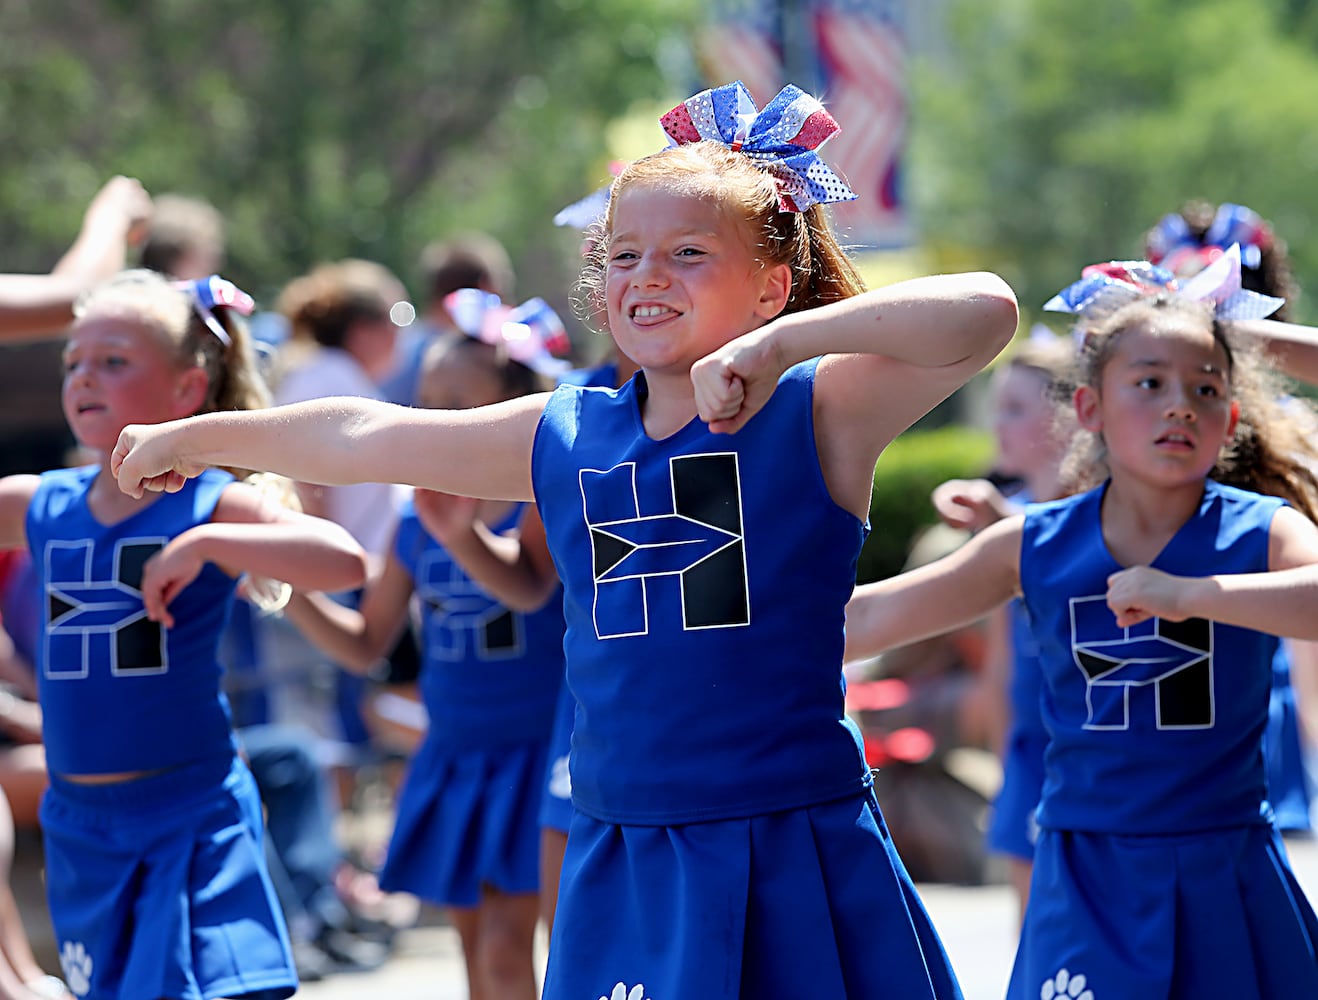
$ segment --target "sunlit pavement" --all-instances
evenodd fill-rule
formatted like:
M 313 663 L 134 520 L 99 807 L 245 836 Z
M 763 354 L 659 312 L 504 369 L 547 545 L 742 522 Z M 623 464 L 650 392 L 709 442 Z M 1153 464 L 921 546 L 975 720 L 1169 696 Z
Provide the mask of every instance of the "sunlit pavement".
M 957 970 L 967 1000 L 1001 1000 L 1012 961 L 1017 920 L 1014 898 L 1006 886 L 968 888 L 926 884 L 920 890 Z M 381 970 L 366 974 L 342 974 L 305 987 L 297 994 L 310 1000 L 355 1000 L 364 996 L 392 1000 L 465 1000 L 467 994 L 457 933 L 447 926 L 430 926 L 402 932 L 395 956 Z M 1292 863 L 1311 900 L 1318 903 L 1318 841 L 1287 841 Z

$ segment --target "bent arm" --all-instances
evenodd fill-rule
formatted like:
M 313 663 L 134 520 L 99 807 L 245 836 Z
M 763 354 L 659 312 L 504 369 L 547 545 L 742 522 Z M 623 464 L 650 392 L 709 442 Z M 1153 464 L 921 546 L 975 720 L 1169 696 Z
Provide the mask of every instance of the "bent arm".
M 128 248 L 143 232 L 151 210 L 151 200 L 139 182 L 131 178 L 116 176 L 106 183 L 87 207 L 78 237 L 48 275 L 0 275 L 0 341 L 28 338 L 57 332 L 71 322 L 73 306 L 80 295 L 96 283 L 124 267 Z
M 209 466 L 234 467 L 276 472 L 298 482 L 334 485 L 368 482 L 399 483 L 480 498 L 526 500 L 533 498 L 530 469 L 532 442 L 547 396 L 540 394 L 480 408 L 456 411 L 420 409 L 354 397 L 333 397 L 259 410 L 212 413 L 154 425 L 133 425 L 124 429 L 112 456 L 111 469 L 126 492 L 139 497 L 145 490 L 178 489 L 184 480 Z
M 1175 620 L 1201 618 L 1280 636 L 1306 640 L 1318 639 L 1318 617 L 1313 613 L 1318 604 L 1318 527 L 1293 508 L 1280 508 L 1273 517 L 1269 539 L 1269 570 L 1262 572 L 1189 577 L 1175 576 L 1144 566 L 1131 567 L 1110 576 L 1107 602 L 1123 628 L 1155 616 Z
M 852 661 L 963 627 L 980 619 L 1019 593 L 1019 554 L 1023 519 L 1018 516 L 991 526 L 951 554 L 915 570 L 857 588 L 847 606 L 845 660 Z
M 1318 385 L 1318 328 L 1264 319 L 1264 320 L 1235 321 L 1232 325 L 1235 330 L 1260 343 L 1282 371 L 1293 378 L 1314 385 Z
M 399 637 L 406 622 L 408 604 L 412 591 L 412 579 L 395 557 L 390 555 L 380 576 L 374 580 L 363 595 L 359 610 L 340 605 L 322 593 L 295 592 L 284 610 L 285 615 L 314 646 L 355 673 L 366 674 L 387 654 Z
M 559 578 L 549 555 L 543 522 L 534 506 L 523 515 L 517 535 L 499 535 L 477 520 L 466 532 L 459 532 L 443 542 L 449 554 L 478 585 L 501 603 L 515 611 L 527 613 L 539 610 L 548 602 L 559 586 Z

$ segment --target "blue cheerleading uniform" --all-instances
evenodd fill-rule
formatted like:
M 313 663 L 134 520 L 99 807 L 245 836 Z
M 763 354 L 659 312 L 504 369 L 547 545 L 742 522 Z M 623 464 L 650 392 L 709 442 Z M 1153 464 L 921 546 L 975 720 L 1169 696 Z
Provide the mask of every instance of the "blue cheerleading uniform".
M 1318 921 L 1293 875 L 1266 804 L 1262 748 L 1276 639 L 1263 633 L 1203 620 L 1153 620 L 1121 630 L 1106 604 L 1107 576 L 1121 568 L 1106 550 L 1100 521 L 1105 486 L 1075 497 L 1026 509 L 1020 564 L 1021 587 L 1040 650 L 1043 673 L 1042 715 L 1049 735 L 1031 894 L 1009 990 L 1011 1000 L 1055 994 L 1178 999 L 1219 996 L 1242 1000 L 1283 995 L 1318 995 Z M 1178 576 L 1266 571 L 1270 522 L 1283 501 L 1209 482 L 1196 512 L 1153 561 L 1153 567 Z
M 1042 676 L 1038 645 L 1031 630 L 1023 602 L 1013 599 L 1008 608 L 1011 628 L 1012 672 L 1007 695 L 1012 714 L 1003 752 L 1003 785 L 993 801 L 985 840 L 990 850 L 1026 861 L 1032 860 L 1038 830 L 1036 816 L 1044 778 L 1044 755 L 1048 739 L 1040 713 Z
M 856 728 L 844 717 L 842 663 L 844 615 L 866 526 L 831 498 L 818 461 L 813 418 L 815 359 L 790 368 L 765 406 L 735 435 L 714 435 L 697 419 L 664 440 L 650 439 L 642 422 L 643 373 L 619 389 L 559 387 L 545 407 L 533 450 L 533 480 L 554 561 L 564 581 L 568 683 L 578 703 L 572 747 L 572 820 L 545 985 L 545 1000 L 607 996 L 620 984 L 655 998 L 960 997 L 947 958 L 883 825 Z
M 568 833 L 573 811 L 571 796 L 570 758 L 572 732 L 574 727 L 576 703 L 569 686 L 564 684 L 561 690 L 549 747 L 549 760 L 540 815 L 541 827 Z M 593 367 L 573 369 L 560 376 L 558 384 L 611 388 L 618 383 L 618 364 L 610 361 Z
M 411 760 L 399 795 L 395 828 L 380 877 L 381 886 L 390 891 L 406 891 L 439 905 L 470 907 L 478 904 L 483 883 L 509 893 L 534 893 L 538 890 L 539 816 L 549 738 L 563 678 L 562 655 L 563 613 L 557 598 L 529 615 L 509 610 L 480 589 L 439 543 L 425 532 L 410 500 L 400 519 L 393 553 L 412 577 L 421 608 L 422 667 L 418 686 L 430 720 L 425 738 Z M 502 533 L 515 527 L 525 508 L 520 505 L 492 530 Z
M 170 603 L 176 626 L 166 629 L 145 617 L 140 586 L 145 561 L 178 534 L 208 521 L 232 476 L 212 469 L 112 526 L 96 521 L 86 499 L 98 467 L 52 471 L 43 475 L 27 510 L 26 533 L 43 594 L 44 618 L 36 665 L 51 786 L 41 805 L 50 907 L 67 982 L 85 998 L 171 997 L 186 1000 L 240 996 L 290 996 L 297 986 L 286 929 L 265 868 L 259 798 L 250 774 L 237 755 L 216 652 L 233 597 L 234 580 L 211 563 Z M 90 785 L 67 780 L 65 776 L 140 772 L 148 775 L 137 780 Z
M 1304 756 L 1304 744 L 1300 733 L 1298 708 L 1291 680 L 1289 644 L 1283 640 L 1272 660 L 1272 682 L 1267 726 L 1264 738 L 1264 752 L 1269 800 L 1272 807 L 1276 826 L 1285 833 L 1312 833 L 1312 790 Z

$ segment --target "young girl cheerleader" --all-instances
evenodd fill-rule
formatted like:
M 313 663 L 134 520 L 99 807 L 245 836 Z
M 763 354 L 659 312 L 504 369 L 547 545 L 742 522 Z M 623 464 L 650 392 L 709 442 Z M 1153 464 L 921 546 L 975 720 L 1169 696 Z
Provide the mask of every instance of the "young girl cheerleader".
M 1293 875 L 1267 809 L 1262 744 L 1277 634 L 1313 638 L 1318 582 L 1318 492 L 1308 411 L 1282 410 L 1262 383 L 1263 370 L 1239 352 L 1215 306 L 1233 311 L 1254 301 L 1235 281 L 1209 288 L 1207 301 L 1191 300 L 1147 265 L 1112 265 L 1062 294 L 1086 321 L 1074 408 L 1090 451 L 1076 453 L 1079 493 L 994 524 L 942 562 L 876 585 L 863 611 L 848 623 L 880 647 L 944 629 L 1021 594 L 1040 653 L 1043 720 L 1049 736 L 1031 892 L 1008 997 L 1260 998 L 1318 991 L 1318 921 Z
M 533 956 L 534 933 L 538 914 L 539 812 L 551 730 L 563 675 L 563 615 L 556 577 L 551 590 L 521 604 L 526 614 L 493 597 L 479 582 L 493 575 L 506 592 L 519 567 L 503 561 L 500 553 L 513 546 L 529 504 L 470 500 L 422 490 L 406 505 L 381 577 L 367 588 L 357 612 L 315 595 L 295 598 L 288 614 L 310 639 L 354 670 L 367 671 L 387 653 L 405 624 L 414 594 L 420 607 L 422 664 L 418 686 L 430 721 L 400 789 L 395 827 L 379 882 L 383 890 L 407 892 L 443 907 L 462 940 L 471 996 L 477 1000 L 534 1000 L 538 995 Z M 417 395 L 421 406 L 461 410 L 519 398 L 544 387 L 542 374 L 564 366 L 547 351 L 541 332 L 547 308 L 539 299 L 512 311 L 490 293 L 468 288 L 450 295 L 445 304 L 461 331 L 438 340 L 425 354 Z
M 614 995 L 652 998 L 953 997 L 961 995 L 941 944 L 884 828 L 855 728 L 844 717 L 841 673 L 844 607 L 853 587 L 876 458 L 893 438 L 981 369 L 1009 341 L 1017 322 L 1014 295 L 998 277 L 975 274 L 921 278 L 866 293 L 829 227 L 821 203 L 853 196 L 814 151 L 837 127 L 818 101 L 789 86 L 758 114 L 744 86 L 733 84 L 691 97 L 663 119 L 677 145 L 628 165 L 614 182 L 605 231 L 584 276 L 607 305 L 609 332 L 642 370 L 620 389 L 573 387 L 466 412 L 407 410 L 361 401 L 321 401 L 262 415 L 232 415 L 126 430 L 115 453 L 121 486 L 131 494 L 174 488 L 231 454 L 307 481 L 397 480 L 453 493 L 537 501 L 565 591 L 567 676 L 578 704 L 572 754 L 572 821 L 543 996 L 551 1000 Z
M 285 928 L 264 866 L 260 806 L 252 778 L 237 753 L 215 651 L 240 574 L 310 587 L 355 587 L 365 575 L 365 555 L 341 528 L 283 508 L 226 471 L 209 470 L 175 494 L 131 498 L 118 489 L 106 465 L 123 426 L 262 405 L 263 393 L 239 311 L 250 309 L 250 299 L 218 277 L 176 288 L 151 272 L 125 272 L 93 290 L 81 303 L 64 351 L 63 409 L 79 444 L 99 460 L 90 466 L 0 480 L 0 548 L 27 544 L 39 571 L 46 617 L 36 665 L 51 786 L 41 806 L 50 910 L 67 984 L 83 998 L 287 997 L 297 987 Z

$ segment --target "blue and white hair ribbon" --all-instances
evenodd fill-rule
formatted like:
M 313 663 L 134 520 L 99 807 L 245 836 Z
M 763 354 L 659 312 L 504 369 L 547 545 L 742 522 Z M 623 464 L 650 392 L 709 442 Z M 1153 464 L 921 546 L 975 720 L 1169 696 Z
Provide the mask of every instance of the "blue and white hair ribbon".
M 211 332 L 227 347 L 231 345 L 230 335 L 216 316 L 214 310 L 221 307 L 231 309 L 244 316 L 250 316 L 255 308 L 255 303 L 251 296 L 244 292 L 231 282 L 217 275 L 211 275 L 202 279 L 174 282 L 174 286 L 188 294 L 197 313 Z

